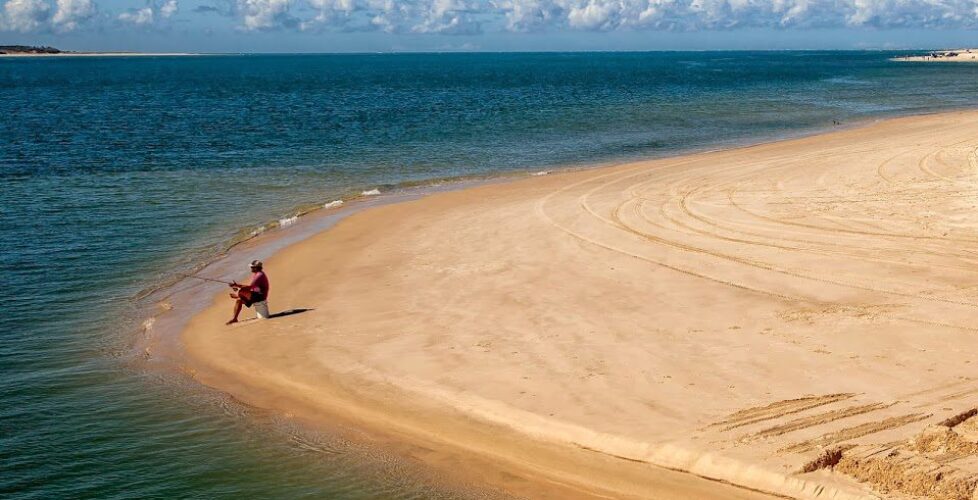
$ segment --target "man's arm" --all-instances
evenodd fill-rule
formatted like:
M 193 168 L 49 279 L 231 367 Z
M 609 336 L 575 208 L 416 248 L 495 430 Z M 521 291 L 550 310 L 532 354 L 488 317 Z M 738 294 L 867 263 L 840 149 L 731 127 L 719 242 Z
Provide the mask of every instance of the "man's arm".
M 252 278 L 248 286 L 252 291 L 259 292 L 261 288 L 257 285 L 264 273 L 255 273 Z
M 230 288 L 238 289 L 245 288 L 249 288 L 253 287 L 255 279 L 252 279 L 252 282 L 248 285 L 241 284 L 234 280 L 228 284 Z

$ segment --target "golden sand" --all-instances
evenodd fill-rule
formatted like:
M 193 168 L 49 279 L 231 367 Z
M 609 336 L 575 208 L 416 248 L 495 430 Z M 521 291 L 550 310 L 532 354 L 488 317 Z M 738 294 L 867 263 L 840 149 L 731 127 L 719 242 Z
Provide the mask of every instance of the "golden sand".
M 978 341 L 978 111 L 893 119 L 856 129 L 750 147 L 550 175 L 429 196 L 420 200 L 366 210 L 266 261 L 274 309 L 313 308 L 308 313 L 224 327 L 232 305 L 225 295 L 191 321 L 182 338 L 200 380 L 260 406 L 326 419 L 342 418 L 431 450 L 429 461 L 461 474 L 471 472 L 507 491 L 537 497 L 587 496 L 677 498 L 757 497 L 755 490 L 799 498 L 856 498 L 902 492 L 954 499 L 973 490 L 978 469 L 973 432 L 936 436 L 948 451 L 922 445 L 920 434 L 978 405 L 974 357 Z M 929 460 L 951 472 L 926 476 Z

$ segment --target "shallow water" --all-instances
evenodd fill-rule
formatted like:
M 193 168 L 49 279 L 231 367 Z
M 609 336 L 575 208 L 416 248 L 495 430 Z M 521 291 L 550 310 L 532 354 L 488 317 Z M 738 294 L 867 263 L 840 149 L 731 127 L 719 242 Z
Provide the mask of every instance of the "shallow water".
M 486 175 L 663 155 L 794 135 L 870 118 L 972 106 L 978 103 L 978 65 L 897 63 L 885 52 L 698 52 L 694 53 L 243 56 L 143 58 L 0 59 L 0 242 L 5 272 L 4 310 L 0 321 L 0 496 L 22 498 L 81 497 L 242 497 L 418 498 L 472 496 L 472 491 L 448 488 L 399 460 L 335 436 L 305 436 L 287 422 L 248 410 L 182 378 L 135 368 L 130 346 L 147 306 L 136 298 L 142 291 L 167 281 L 175 270 L 189 270 L 265 224 L 327 202 L 377 188 L 387 193 L 403 185 L 459 176 Z

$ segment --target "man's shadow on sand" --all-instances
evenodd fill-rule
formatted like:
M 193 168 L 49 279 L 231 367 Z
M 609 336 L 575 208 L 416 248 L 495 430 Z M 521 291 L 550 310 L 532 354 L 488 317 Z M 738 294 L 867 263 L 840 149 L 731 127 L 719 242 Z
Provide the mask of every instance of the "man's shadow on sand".
M 315 310 L 312 308 L 294 308 L 291 309 L 275 313 L 269 315 L 268 319 L 274 319 L 282 317 L 289 316 Z M 236 324 L 243 324 L 248 323 L 259 320 L 256 316 L 251 318 L 247 318 L 240 321 Z
M 272 319 L 298 314 L 304 313 L 305 312 L 315 310 L 311 308 L 294 308 L 287 310 L 283 311 L 271 314 L 270 314 L 268 319 Z

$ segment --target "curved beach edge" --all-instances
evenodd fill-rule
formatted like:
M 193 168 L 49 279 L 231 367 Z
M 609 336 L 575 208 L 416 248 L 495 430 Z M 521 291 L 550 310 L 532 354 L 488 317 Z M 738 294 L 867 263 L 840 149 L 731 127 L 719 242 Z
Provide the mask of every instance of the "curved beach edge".
M 449 475 L 471 478 L 513 494 L 541 497 L 749 498 L 768 495 L 802 498 L 874 498 L 867 480 L 884 489 L 907 484 L 898 477 L 873 477 L 862 470 L 907 456 L 929 471 L 928 458 L 904 443 L 978 404 L 978 383 L 968 376 L 975 304 L 970 292 L 978 278 L 968 246 L 978 240 L 978 219 L 971 200 L 978 178 L 978 111 L 954 112 L 883 120 L 863 127 L 760 145 L 553 174 L 447 192 L 360 211 L 264 260 L 272 278 L 272 307 L 304 309 L 303 314 L 224 327 L 230 305 L 225 296 L 208 295 L 181 335 L 189 374 L 247 403 L 317 424 L 341 421 L 366 430 Z M 969 487 L 972 471 L 946 457 L 956 473 L 928 479 L 963 478 L 960 487 Z M 840 458 L 853 477 L 831 471 Z
M 333 373 L 315 386 L 280 377 L 236 357 L 215 357 L 208 347 L 190 341 L 186 344 L 190 356 L 187 373 L 202 384 L 230 393 L 246 404 L 284 414 L 314 427 L 328 422 L 330 428 L 338 424 L 357 427 L 383 443 L 392 444 L 399 454 L 419 458 L 437 471 L 464 482 L 477 481 L 512 495 L 539 498 L 649 498 L 674 499 L 697 498 L 749 499 L 784 498 L 848 500 L 879 499 L 869 491 L 833 477 L 828 481 L 805 479 L 674 443 L 658 444 L 633 441 L 509 407 L 501 403 L 470 396 L 462 399 L 431 387 L 407 387 L 376 378 L 368 366 L 354 368 L 359 374 Z

